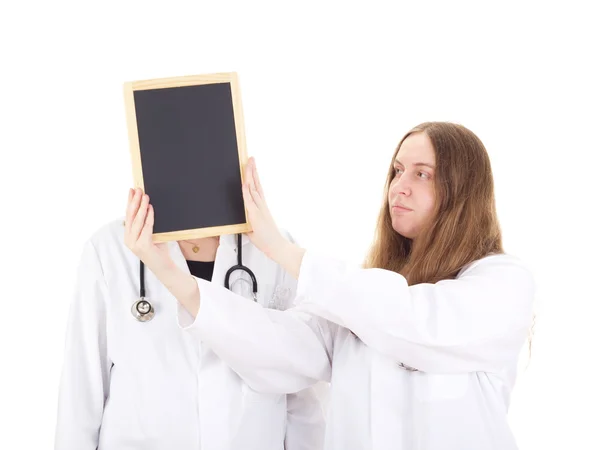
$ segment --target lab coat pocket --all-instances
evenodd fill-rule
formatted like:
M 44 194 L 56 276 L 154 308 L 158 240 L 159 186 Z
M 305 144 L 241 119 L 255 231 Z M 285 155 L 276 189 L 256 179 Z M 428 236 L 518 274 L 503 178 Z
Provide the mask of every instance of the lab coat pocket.
M 415 383 L 415 392 L 416 396 L 419 400 L 424 402 L 441 401 L 447 401 L 461 398 L 466 394 L 468 387 L 468 374 L 431 374 L 416 372 L 414 376 Z

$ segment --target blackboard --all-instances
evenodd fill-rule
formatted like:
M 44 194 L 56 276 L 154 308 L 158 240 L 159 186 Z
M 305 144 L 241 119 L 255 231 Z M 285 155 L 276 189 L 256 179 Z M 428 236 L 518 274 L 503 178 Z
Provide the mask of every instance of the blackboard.
M 238 80 L 235 72 L 130 82 L 124 84 L 125 102 L 134 184 L 148 194 L 155 213 L 153 241 L 169 241 L 247 232 L 252 231 L 247 220 L 242 194 L 243 168 L 247 161 L 243 119 Z

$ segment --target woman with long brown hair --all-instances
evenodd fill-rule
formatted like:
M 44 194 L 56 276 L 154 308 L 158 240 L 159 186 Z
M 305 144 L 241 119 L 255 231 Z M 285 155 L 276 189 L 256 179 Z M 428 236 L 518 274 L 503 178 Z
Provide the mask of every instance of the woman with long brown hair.
M 506 416 L 516 374 L 517 360 L 531 325 L 534 283 L 530 270 L 517 258 L 504 253 L 495 207 L 492 171 L 484 144 L 469 129 L 452 123 L 432 122 L 416 126 L 402 138 L 391 161 L 374 241 L 363 268 L 355 268 L 311 250 L 307 251 L 282 237 L 268 209 L 253 159 L 247 166 L 244 196 L 253 231 L 248 238 L 261 250 L 298 279 L 296 308 L 286 311 L 266 310 L 220 287 L 167 268 L 169 264 L 156 264 L 157 275 L 195 319 L 186 329 L 213 349 L 255 390 L 269 392 L 295 392 L 321 379 L 332 382 L 325 448 L 330 450 L 399 449 L 455 450 L 516 449 Z M 142 260 L 160 260 L 151 240 L 153 217 L 146 204 L 133 203 L 130 210 L 146 225 L 129 229 L 131 248 Z

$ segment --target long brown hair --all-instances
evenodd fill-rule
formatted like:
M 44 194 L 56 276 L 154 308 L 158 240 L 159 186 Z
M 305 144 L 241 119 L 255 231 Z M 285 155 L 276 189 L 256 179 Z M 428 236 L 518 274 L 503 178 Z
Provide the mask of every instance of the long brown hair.
M 484 145 L 476 135 L 464 126 L 445 122 L 426 122 L 410 130 L 402 139 L 394 152 L 386 180 L 383 204 L 380 211 L 373 243 L 364 264 L 365 268 L 380 268 L 398 272 L 405 276 L 410 285 L 421 283 L 434 283 L 441 280 L 454 278 L 463 266 L 490 254 L 503 253 L 501 232 L 496 212 L 493 179 L 490 161 Z M 388 190 L 395 176 L 394 161 L 397 152 L 406 138 L 415 133 L 426 133 L 435 150 L 436 166 L 434 178 L 435 196 L 435 205 L 433 217 L 414 241 L 401 235 L 393 229 L 389 208 Z

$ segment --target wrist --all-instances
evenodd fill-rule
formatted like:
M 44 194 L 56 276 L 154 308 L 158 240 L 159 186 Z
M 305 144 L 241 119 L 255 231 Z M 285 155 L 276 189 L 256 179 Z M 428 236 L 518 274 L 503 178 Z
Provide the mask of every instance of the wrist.
M 198 312 L 200 304 L 200 296 L 198 286 L 195 277 L 179 268 L 174 262 L 159 271 L 156 276 L 167 289 L 188 312 L 195 318 Z
M 169 289 L 174 286 L 181 282 L 184 277 L 185 277 L 185 273 L 171 260 L 169 263 L 158 268 L 151 268 L 152 271 L 165 287 Z
M 273 260 L 283 267 L 287 272 L 297 279 L 299 277 L 300 267 L 306 250 L 295 244 L 286 240 L 277 247 L 274 255 Z
M 295 245 L 290 242 L 284 237 L 280 235 L 274 242 L 267 254 L 268 257 L 281 265 L 282 260 L 289 251 L 291 245 Z

